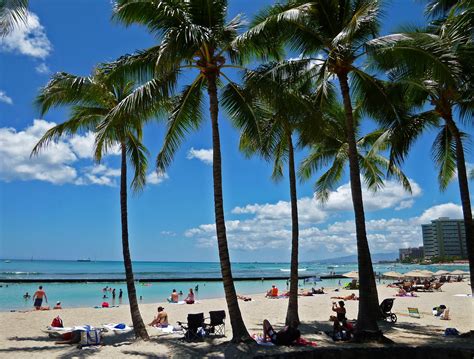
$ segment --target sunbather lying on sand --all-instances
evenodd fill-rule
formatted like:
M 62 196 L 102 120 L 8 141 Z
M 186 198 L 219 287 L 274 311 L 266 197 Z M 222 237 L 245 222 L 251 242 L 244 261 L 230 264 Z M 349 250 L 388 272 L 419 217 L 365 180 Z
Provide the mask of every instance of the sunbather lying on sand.
M 253 299 L 247 296 L 241 295 L 237 295 L 237 298 L 242 300 L 245 301 L 250 301 Z
M 297 340 L 301 336 L 300 331 L 296 328 L 298 328 L 298 323 L 294 322 L 289 326 L 287 326 L 283 329 L 278 332 L 275 332 L 269 321 L 265 319 L 263 323 L 263 327 L 264 341 L 267 337 L 276 345 L 290 345 Z
M 405 289 L 401 288 L 400 288 L 398 292 L 394 295 L 401 297 L 417 297 L 417 295 L 413 292 L 407 292 Z
M 331 297 L 331 299 L 335 299 L 350 300 L 359 300 L 359 299 L 355 294 L 355 293 L 350 294 L 352 295 L 346 296 L 339 296 Z
M 300 296 L 311 296 L 313 295 L 312 291 L 304 290 L 305 289 L 300 289 L 300 292 L 297 294 Z

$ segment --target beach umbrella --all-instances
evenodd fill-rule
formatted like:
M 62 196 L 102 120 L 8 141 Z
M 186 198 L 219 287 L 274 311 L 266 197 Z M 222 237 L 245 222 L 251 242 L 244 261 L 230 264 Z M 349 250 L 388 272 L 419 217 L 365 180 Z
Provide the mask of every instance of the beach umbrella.
M 359 275 L 357 271 L 353 271 L 343 274 L 343 276 L 349 278 L 358 279 L 359 277 Z
M 404 275 L 398 272 L 392 271 L 387 272 L 383 273 L 384 278 L 385 277 L 396 278 L 402 278 Z
M 455 270 L 449 273 L 452 275 L 463 275 L 468 274 L 470 273 L 460 270 Z
M 419 272 L 432 276 L 434 275 L 434 272 L 427 270 L 420 270 Z
M 448 271 L 442 270 L 439 270 L 433 274 L 437 276 L 441 276 L 451 273 Z
M 422 272 L 423 271 L 417 271 L 413 270 L 415 271 L 409 271 L 411 272 L 404 273 L 404 277 L 413 277 L 428 278 L 432 276 L 431 274 L 427 274 Z

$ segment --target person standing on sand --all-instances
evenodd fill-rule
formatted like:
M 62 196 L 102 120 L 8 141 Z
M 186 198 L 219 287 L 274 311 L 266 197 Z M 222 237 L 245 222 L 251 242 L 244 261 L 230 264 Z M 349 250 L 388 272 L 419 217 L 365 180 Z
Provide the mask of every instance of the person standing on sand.
M 42 286 L 39 286 L 39 289 L 35 292 L 33 296 L 34 306 L 37 310 L 41 309 L 42 303 L 44 298 L 46 303 L 48 302 L 46 294 Z
M 115 299 L 116 295 L 116 292 L 115 287 L 112 291 L 112 299 Z

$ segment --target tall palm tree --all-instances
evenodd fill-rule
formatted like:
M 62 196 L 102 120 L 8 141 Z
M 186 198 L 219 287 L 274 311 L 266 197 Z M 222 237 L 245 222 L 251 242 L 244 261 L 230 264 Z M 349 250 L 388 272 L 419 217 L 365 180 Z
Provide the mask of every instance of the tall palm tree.
M 461 125 L 472 125 L 474 116 L 474 66 L 471 59 L 474 54 L 474 43 L 472 39 L 473 16 L 454 20 L 448 16 L 443 23 L 435 23 L 426 29 L 390 35 L 374 40 L 370 44 L 377 67 L 388 72 L 389 79 L 403 88 L 405 105 L 411 114 L 402 121 L 393 121 L 386 124 L 392 127 L 393 134 L 392 163 L 402 163 L 415 140 L 429 127 L 436 126 L 440 129 L 432 148 L 433 157 L 439 170 L 438 177 L 440 187 L 443 191 L 457 174 L 465 226 L 467 250 L 470 265 L 471 289 L 474 294 L 474 232 L 467 173 L 465 159 L 464 141 L 467 136 L 461 129 Z
M 356 340 L 363 340 L 368 337 L 380 338 L 381 333 L 376 320 L 380 316 L 377 292 L 371 258 L 367 239 L 362 191 L 355 133 L 355 124 L 351 94 L 363 99 L 365 113 L 375 117 L 393 117 L 397 115 L 396 109 L 389 104 L 382 82 L 366 71 L 362 61 L 366 55 L 365 43 L 379 32 L 380 1 L 374 0 L 349 1 L 345 0 L 323 0 L 312 2 L 297 0 L 289 0 L 282 4 L 278 4 L 264 10 L 254 21 L 251 29 L 239 37 L 235 43 L 243 51 L 264 55 L 278 50 L 271 48 L 272 44 L 286 44 L 294 51 L 303 55 L 300 60 L 292 60 L 288 67 L 281 66 L 275 71 L 292 71 L 296 64 L 300 65 L 299 72 L 303 68 L 307 68 L 306 74 L 313 78 L 316 84 L 315 97 L 323 102 L 337 83 L 343 100 L 350 172 L 350 183 L 355 216 L 360 286 L 360 296 Z M 307 67 L 313 63 L 320 65 Z
M 300 83 L 299 75 L 295 78 L 280 78 L 267 76 L 270 70 L 281 65 L 278 63 L 271 63 L 261 66 L 254 71 L 247 71 L 245 78 L 244 88 L 239 92 L 245 94 L 245 103 L 250 104 L 258 115 L 257 126 L 260 132 L 260 136 L 256 138 L 252 132 L 242 131 L 240 142 L 240 149 L 248 156 L 258 153 L 265 159 L 273 162 L 272 180 L 279 181 L 283 176 L 285 161 L 288 166 L 288 172 L 290 192 L 292 231 L 289 299 L 285 325 L 291 325 L 299 322 L 298 307 L 298 268 L 299 234 L 298 211 L 295 160 L 295 147 L 293 136 L 304 121 L 313 120 L 315 115 L 310 96 L 307 94 L 311 84 L 308 80 Z M 224 94 L 225 101 L 230 104 L 232 108 L 237 109 L 242 101 L 234 93 Z
M 202 124 L 204 115 L 202 111 L 203 93 L 207 92 L 212 129 L 214 198 L 216 231 L 223 283 L 232 329 L 234 342 L 247 341 L 250 337 L 244 324 L 238 303 L 232 275 L 226 232 L 222 187 L 222 177 L 219 123 L 219 97 L 218 88 L 224 79 L 228 82 L 226 92 L 237 92 L 239 87 L 225 74 L 224 69 L 239 67 L 237 62 L 239 55 L 232 43 L 242 25 L 239 15 L 226 23 L 227 0 L 165 0 L 161 1 L 143 0 L 117 0 L 114 17 L 125 24 L 130 25 L 135 23 L 145 25 L 150 32 L 161 37 L 161 44 L 122 59 L 119 63 L 122 72 L 139 76 L 152 74 L 152 78 L 142 86 L 148 89 L 139 96 L 130 97 L 130 106 L 124 106 L 123 112 L 127 113 L 132 109 L 141 111 L 153 107 L 156 93 L 162 94 L 175 87 L 182 72 L 196 73 L 196 78 L 175 97 L 163 146 L 157 158 L 157 167 L 163 170 L 169 166 L 177 149 L 188 131 L 198 129 Z M 233 116 L 233 120 L 243 126 L 255 126 L 251 123 L 244 123 L 246 117 L 238 118 Z M 258 136 L 257 128 L 253 128 L 254 134 Z M 252 112 L 251 108 L 247 108 L 247 113 Z
M 20 24 L 25 24 L 27 20 L 28 12 L 28 6 L 29 0 L 0 0 L 0 36 L 5 36 L 9 34 L 14 28 Z
M 134 84 L 129 81 L 111 81 L 97 70 L 91 77 L 81 77 L 66 73 L 58 73 L 54 75 L 47 85 L 41 88 L 36 100 L 43 115 L 53 107 L 68 105 L 71 109 L 69 119 L 47 131 L 33 149 L 32 154 L 36 155 L 51 143 L 63 136 L 74 134 L 80 131 L 96 131 L 107 127 L 107 131 L 96 134 L 96 145 L 94 157 L 98 162 L 112 147 L 119 146 L 121 155 L 120 196 L 122 235 L 122 245 L 128 295 L 132 320 L 135 334 L 137 338 L 149 340 L 148 334 L 139 310 L 135 286 L 129 243 L 127 201 L 127 159 L 135 170 L 131 185 L 134 191 L 140 191 L 144 186 L 146 181 L 147 159 L 147 151 L 142 142 L 142 131 L 140 118 L 134 118 L 132 122 L 127 118 L 121 118 L 121 121 L 116 121 L 113 126 L 105 126 L 109 123 L 108 116 L 120 102 L 128 96 L 134 90 Z

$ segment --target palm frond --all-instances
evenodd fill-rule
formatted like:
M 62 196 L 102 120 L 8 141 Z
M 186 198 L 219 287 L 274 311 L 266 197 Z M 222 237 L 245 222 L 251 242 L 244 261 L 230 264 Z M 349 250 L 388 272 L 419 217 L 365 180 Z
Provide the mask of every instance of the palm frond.
M 432 146 L 432 156 L 439 170 L 438 175 L 438 180 L 441 190 L 445 190 L 452 179 L 453 179 L 456 173 L 456 144 L 453 136 L 447 125 L 444 125 L 438 134 Z

